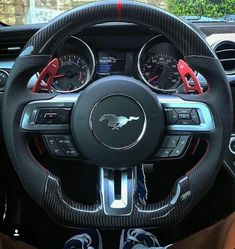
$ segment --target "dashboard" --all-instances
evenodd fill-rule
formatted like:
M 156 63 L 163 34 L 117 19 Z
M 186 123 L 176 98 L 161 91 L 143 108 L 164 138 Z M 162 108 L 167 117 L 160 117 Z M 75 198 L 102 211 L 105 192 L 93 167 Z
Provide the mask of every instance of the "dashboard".
M 59 59 L 60 67 L 53 82 L 52 91 L 61 93 L 68 92 L 76 92 L 80 91 L 93 82 L 100 78 L 112 75 L 126 75 L 134 78 L 149 86 L 153 91 L 162 92 L 180 92 L 182 89 L 182 82 L 177 69 L 177 63 L 182 58 L 182 54 L 176 48 L 173 41 L 170 41 L 161 34 L 134 24 L 122 23 L 103 23 L 105 24 L 96 25 L 74 35 L 56 49 L 54 57 Z M 232 87 L 235 82 L 235 41 L 234 24 L 193 24 L 193 27 L 204 36 L 215 51 L 225 69 L 229 81 Z M 0 28 L 0 92 L 4 93 L 4 88 L 15 59 L 31 36 L 44 26 L 42 24 Z M 29 82 L 29 88 L 33 88 L 38 75 L 34 75 Z M 205 79 L 199 74 L 196 74 L 202 86 L 207 84 Z

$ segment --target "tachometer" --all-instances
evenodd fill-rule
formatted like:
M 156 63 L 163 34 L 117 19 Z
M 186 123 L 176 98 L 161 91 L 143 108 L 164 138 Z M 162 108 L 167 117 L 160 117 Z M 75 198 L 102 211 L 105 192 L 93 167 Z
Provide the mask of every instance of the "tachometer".
M 142 78 L 146 83 L 155 88 L 161 90 L 173 90 L 177 88 L 181 82 L 181 79 L 177 69 L 177 59 L 169 55 L 155 52 L 151 52 L 153 53 L 148 54 L 145 59 L 140 66 L 140 74 Z
M 64 55 L 59 58 L 60 64 L 60 68 L 58 71 L 53 84 L 53 87 L 56 91 L 61 92 L 71 92 L 79 90 L 80 88 L 90 80 L 90 76 L 91 74 L 87 61 L 81 56 L 73 54 L 67 54 L 65 55 Z

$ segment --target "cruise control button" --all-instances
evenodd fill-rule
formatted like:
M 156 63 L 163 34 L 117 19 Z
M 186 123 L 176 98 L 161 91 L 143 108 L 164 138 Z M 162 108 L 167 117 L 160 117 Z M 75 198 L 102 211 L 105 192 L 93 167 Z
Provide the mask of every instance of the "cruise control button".
M 42 109 L 38 111 L 37 117 L 35 123 L 38 124 L 57 124 L 59 123 L 57 112 L 58 114 L 58 110 L 54 108 L 55 109 Z
M 51 146 L 50 149 L 51 153 L 55 156 L 63 157 L 64 155 L 63 151 L 62 150 L 59 146 L 55 147 L 52 148 Z
M 43 109 L 41 111 L 40 109 L 37 113 L 37 116 L 35 122 L 37 124 L 41 124 L 42 123 L 46 113 L 47 113 L 47 110 Z
M 159 157 L 164 158 L 170 157 L 169 156 L 171 152 L 172 152 L 173 148 L 160 148 L 157 153 L 156 155 Z
M 43 108 L 38 111 L 35 122 L 37 124 L 61 124 L 68 123 L 71 110 L 70 108 Z
M 200 123 L 200 120 L 198 115 L 197 110 L 195 110 L 195 109 L 191 111 L 191 118 L 193 122 L 197 125 L 201 124 Z
M 57 136 L 55 137 L 57 142 L 61 147 L 65 146 L 66 147 L 73 147 L 74 145 L 72 141 L 72 140 L 71 136 L 67 135 L 63 135 L 65 136 Z
M 163 141 L 161 145 L 161 147 L 168 148 L 175 148 L 177 145 L 180 137 L 178 136 L 166 136 Z
M 175 124 L 178 119 L 178 115 L 174 109 L 164 109 L 166 117 L 166 122 L 169 124 Z
M 63 147 L 65 148 L 62 148 L 64 153 L 67 157 L 77 157 L 79 154 L 77 150 L 73 147 L 67 148 Z
M 182 113 L 182 115 L 181 112 L 179 115 L 179 119 L 186 119 L 186 120 L 191 118 L 190 115 L 191 114 L 186 114 Z
M 181 136 L 178 144 L 176 148 L 174 149 L 173 150 L 170 155 L 170 157 L 178 157 L 182 155 L 186 148 L 187 144 L 189 140 L 189 136 Z
M 178 144 L 180 146 L 186 146 L 189 140 L 190 136 L 181 136 Z
M 190 118 L 189 120 L 179 119 L 176 124 L 181 125 L 194 125 L 195 124 Z
M 190 114 L 191 110 L 192 109 L 186 108 L 176 108 L 175 111 L 179 114 Z
M 71 110 L 70 108 L 62 108 L 64 109 L 60 109 L 58 112 L 58 117 L 59 123 L 63 124 L 68 123 L 69 123 L 69 121 Z
M 51 112 L 47 113 L 47 111 L 44 115 L 43 121 L 44 120 L 52 120 L 57 118 L 57 112 L 53 112 L 49 113 Z
M 61 157 L 65 155 L 64 154 L 62 150 L 57 143 L 57 142 L 54 136 L 46 135 L 48 136 L 44 136 L 47 146 L 51 154 L 55 155 L 53 156 L 57 156 Z
M 182 148 L 178 148 L 178 147 L 174 149 L 170 155 L 170 157 L 179 157 L 182 153 L 183 152 Z
M 46 141 L 49 147 L 50 146 L 55 146 L 57 144 L 56 140 L 54 136 L 45 136 Z

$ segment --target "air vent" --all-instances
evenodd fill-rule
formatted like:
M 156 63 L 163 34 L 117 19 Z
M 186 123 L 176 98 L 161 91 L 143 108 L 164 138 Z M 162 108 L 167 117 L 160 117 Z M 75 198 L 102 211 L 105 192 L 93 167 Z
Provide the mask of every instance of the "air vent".
M 217 45 L 216 44 L 215 51 L 216 53 L 223 66 L 226 73 L 227 74 L 235 74 L 235 42 L 225 41 L 223 42 L 222 42 Z
M 26 42 L 0 42 L 0 59 L 13 59 L 17 58 L 24 46 L 25 46 Z

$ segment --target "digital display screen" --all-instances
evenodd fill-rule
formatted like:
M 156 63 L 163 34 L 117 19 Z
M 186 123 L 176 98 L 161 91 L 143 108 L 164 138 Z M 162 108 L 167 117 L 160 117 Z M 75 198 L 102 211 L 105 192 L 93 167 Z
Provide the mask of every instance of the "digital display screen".
M 125 71 L 125 53 L 123 52 L 116 52 L 110 51 L 106 51 L 104 52 L 99 52 L 98 55 L 98 63 L 97 74 L 102 75 L 109 75 L 121 73 Z

